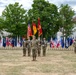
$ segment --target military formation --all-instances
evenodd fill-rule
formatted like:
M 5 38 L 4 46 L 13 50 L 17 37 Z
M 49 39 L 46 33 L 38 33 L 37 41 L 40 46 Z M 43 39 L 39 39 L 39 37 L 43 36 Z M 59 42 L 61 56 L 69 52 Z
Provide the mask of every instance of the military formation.
M 39 36 L 36 40 L 36 37 L 34 36 L 33 35 L 32 40 L 30 40 L 30 36 L 27 40 L 25 39 L 24 38 L 23 45 L 23 56 L 26 56 L 27 53 L 27 56 L 32 56 L 33 61 L 36 61 L 37 55 L 38 57 L 41 56 L 46 56 L 47 42 L 45 38 L 41 39 L 40 38 Z M 73 43 L 74 51 L 75 55 L 76 53 L 76 38 Z
M 41 56 L 41 54 L 42 54 L 42 56 L 46 56 L 46 48 L 47 48 L 47 42 L 45 38 L 43 38 L 41 41 L 40 37 L 38 37 L 38 39 L 36 39 L 36 37 L 34 36 L 32 37 L 32 40 L 30 40 L 30 37 L 27 40 L 25 38 L 23 42 L 23 56 L 26 56 L 27 55 L 27 56 L 32 56 L 33 61 L 36 61 L 37 56 Z M 42 53 L 41 53 L 42 52 Z

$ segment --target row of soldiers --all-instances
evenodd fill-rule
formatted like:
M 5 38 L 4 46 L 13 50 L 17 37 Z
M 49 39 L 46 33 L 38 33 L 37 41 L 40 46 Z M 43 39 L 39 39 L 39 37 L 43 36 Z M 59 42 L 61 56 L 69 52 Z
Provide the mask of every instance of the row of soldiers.
M 28 51 L 28 56 L 31 56 L 31 51 L 32 53 L 33 61 L 35 61 L 37 56 L 40 56 L 41 54 L 41 45 L 42 47 L 43 56 L 47 55 L 46 54 L 47 41 L 46 41 L 44 37 L 43 40 L 42 39 L 41 41 L 39 36 L 37 40 L 35 36 L 34 35 L 32 40 L 31 41 L 29 37 L 27 41 L 26 38 L 23 42 L 23 56 L 26 56 L 26 52 Z

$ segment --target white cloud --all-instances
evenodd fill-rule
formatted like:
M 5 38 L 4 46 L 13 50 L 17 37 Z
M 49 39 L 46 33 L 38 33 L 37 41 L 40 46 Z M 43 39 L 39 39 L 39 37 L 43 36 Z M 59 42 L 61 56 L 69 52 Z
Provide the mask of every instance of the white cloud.
M 73 9 L 76 13 L 76 6 L 72 6 Z
M 67 5 L 71 6 L 71 7 L 76 13 L 76 0 L 45 0 L 48 1 L 51 3 L 56 4 L 59 8 L 61 4 L 69 4 Z
M 27 9 L 26 10 L 30 9 L 33 2 L 33 0 L 0 0 L 0 14 L 1 16 L 3 9 L 4 11 L 5 6 L 6 6 L 11 3 L 12 4 L 16 3 L 14 2 L 20 2 L 18 3 L 23 5 L 23 8 Z
M 11 3 L 12 4 L 16 2 L 20 2 L 18 3 L 23 5 L 23 8 L 28 9 L 26 10 L 30 9 L 33 2 L 33 0 L 0 0 L 0 16 L 3 10 L 4 10 L 5 6 Z M 50 1 L 48 2 L 58 5 L 56 6 L 60 6 L 62 4 L 67 4 L 71 6 L 74 10 L 75 12 L 76 10 L 76 0 L 47 0 L 45 1 Z
M 2 7 L 0 7 L 0 15 L 3 13 L 1 12 L 5 9 Z
M 65 0 L 47 0 L 45 1 L 49 1 L 49 2 L 57 5 L 57 6 L 63 3 Z
M 22 6 L 28 10 L 29 9 L 30 9 L 33 2 L 33 0 L 20 0 L 19 3 L 24 5 Z

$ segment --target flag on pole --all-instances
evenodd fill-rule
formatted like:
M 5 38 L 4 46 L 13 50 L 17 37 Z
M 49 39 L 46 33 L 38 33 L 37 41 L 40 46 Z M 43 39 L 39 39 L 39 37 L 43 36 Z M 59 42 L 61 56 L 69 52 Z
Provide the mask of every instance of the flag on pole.
M 42 35 L 42 30 L 40 22 L 40 18 L 38 18 L 38 36 Z
M 32 36 L 32 32 L 29 22 L 28 25 L 27 34 L 27 38 L 30 36 Z
M 6 37 L 6 46 L 9 46 L 9 39 L 10 38 Z
M 20 43 L 18 35 L 17 38 L 17 47 L 20 47 Z
M 0 47 L 4 46 L 3 45 L 3 37 L 1 35 L 0 40 Z
M 64 48 L 64 39 L 62 37 L 60 41 L 61 43 L 61 47 Z
M 51 36 L 50 43 L 50 47 L 53 48 L 55 47 L 54 42 L 52 37 Z
M 17 46 L 17 37 L 14 37 L 14 46 L 18 47 Z
M 3 41 L 3 47 L 6 47 L 6 38 L 4 36 Z
M 12 38 L 9 38 L 9 46 L 13 47 L 12 40 Z
M 69 46 L 69 42 L 67 38 L 65 40 L 65 48 L 68 48 Z
M 1 46 L 1 36 L 0 38 L 0 48 Z
M 37 32 L 37 28 L 35 23 L 33 22 L 32 21 L 33 31 L 34 36 Z

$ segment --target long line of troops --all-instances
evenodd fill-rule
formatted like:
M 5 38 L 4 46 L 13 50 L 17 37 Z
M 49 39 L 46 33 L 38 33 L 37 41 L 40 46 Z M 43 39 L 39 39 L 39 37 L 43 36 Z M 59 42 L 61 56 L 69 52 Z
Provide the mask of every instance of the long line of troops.
M 42 52 L 43 56 L 46 56 L 46 52 L 47 42 L 45 38 L 42 39 L 44 40 L 40 40 L 40 38 L 39 36 L 37 40 L 35 36 L 34 35 L 32 40 L 31 41 L 29 37 L 27 41 L 26 38 L 23 42 L 23 56 L 26 56 L 28 50 L 28 56 L 31 56 L 31 51 L 32 53 L 33 62 L 34 61 L 36 61 L 36 57 L 41 55 L 41 47 L 42 45 L 42 50 L 43 54 Z

